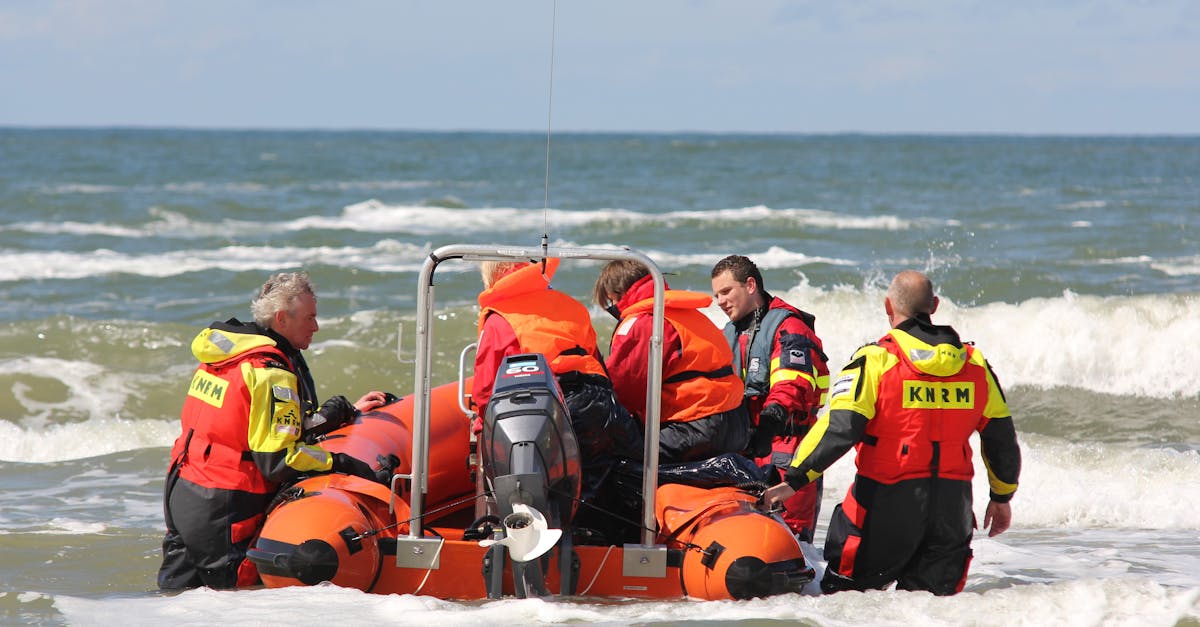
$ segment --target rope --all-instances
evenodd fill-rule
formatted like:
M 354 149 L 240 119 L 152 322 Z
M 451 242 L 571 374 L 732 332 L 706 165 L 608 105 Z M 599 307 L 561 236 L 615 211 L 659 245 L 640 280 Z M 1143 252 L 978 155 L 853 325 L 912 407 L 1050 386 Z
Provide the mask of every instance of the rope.
M 422 518 L 427 516 L 458 507 L 459 506 L 490 495 L 486 493 L 481 494 L 455 501 L 438 508 L 424 512 Z M 360 540 L 380 533 L 406 523 L 410 523 L 418 518 L 417 517 L 411 517 L 407 520 L 400 520 L 377 529 L 373 529 L 365 531 L 354 538 L 356 540 Z
M 592 588 L 612 552 L 616 546 L 610 545 L 603 558 L 596 570 L 591 580 L 583 591 L 578 594 L 582 595 L 586 595 Z
M 430 562 L 431 566 L 426 572 L 421 582 L 413 592 L 412 594 L 415 595 L 419 594 L 423 588 L 431 574 L 433 569 L 432 564 L 436 563 L 440 555 L 441 550 L 445 544 L 445 539 L 442 538 Z

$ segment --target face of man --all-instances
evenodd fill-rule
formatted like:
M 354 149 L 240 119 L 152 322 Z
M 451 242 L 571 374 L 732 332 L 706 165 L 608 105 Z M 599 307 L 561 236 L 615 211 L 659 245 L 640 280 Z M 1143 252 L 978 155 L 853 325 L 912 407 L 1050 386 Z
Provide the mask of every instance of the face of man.
M 725 271 L 712 279 L 712 285 L 713 293 L 718 305 L 732 321 L 738 321 L 751 314 L 760 306 L 761 294 L 754 278 L 750 276 L 745 283 L 738 282 L 731 271 Z
M 315 297 L 310 294 L 304 293 L 297 298 L 290 311 L 276 313 L 273 330 L 290 342 L 295 349 L 302 350 L 308 348 L 314 335 L 319 329 L 317 321 L 317 307 Z

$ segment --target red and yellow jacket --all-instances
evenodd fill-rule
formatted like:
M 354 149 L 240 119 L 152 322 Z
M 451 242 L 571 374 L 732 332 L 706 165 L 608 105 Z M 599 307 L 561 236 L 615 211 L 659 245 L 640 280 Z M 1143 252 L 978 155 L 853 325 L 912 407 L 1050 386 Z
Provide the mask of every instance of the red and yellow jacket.
M 741 404 L 744 391 L 743 382 L 732 369 L 733 354 L 721 331 L 699 309 L 711 304 L 711 296 L 697 292 L 666 290 L 665 297 L 663 343 L 663 371 L 661 422 L 687 422 L 737 408 Z M 653 285 L 651 277 L 647 276 L 634 283 L 616 305 L 622 314 L 613 335 L 608 366 L 618 400 L 641 420 L 645 419 L 646 388 L 653 305 Z
M 762 408 L 768 404 L 778 404 L 802 424 L 809 425 L 815 421 L 817 410 L 824 404 L 829 385 L 829 372 L 821 341 L 814 331 L 815 317 L 777 298 L 768 296 L 769 300 L 758 314 L 757 321 L 749 314 L 744 321 L 729 321 L 722 330 L 733 351 L 734 367 L 745 383 L 748 408 L 756 424 Z
M 1011 415 L 1001 388 L 980 351 L 961 342 L 953 329 L 918 318 L 904 321 L 877 342 L 860 348 L 831 386 L 829 407 L 799 446 L 785 478 L 794 488 L 813 480 L 850 448 L 857 447 L 858 474 L 885 484 L 916 478 L 934 477 L 955 480 L 970 480 L 973 475 L 972 452 L 968 439 L 973 432 L 980 432 L 982 452 L 993 501 L 1007 502 L 1015 492 L 1020 468 L 1020 455 Z
M 178 465 L 181 477 L 204 487 L 264 494 L 273 492 L 279 484 L 303 472 L 330 470 L 332 463 L 331 454 L 319 447 L 304 444 L 300 439 L 304 411 L 314 405 L 313 399 L 304 399 L 296 374 L 300 357 L 290 358 L 277 342 L 258 327 L 231 320 L 225 323 L 215 323 L 201 332 L 192 342 L 192 352 L 201 363 L 192 378 L 181 415 L 182 431 L 172 450 L 172 462 Z

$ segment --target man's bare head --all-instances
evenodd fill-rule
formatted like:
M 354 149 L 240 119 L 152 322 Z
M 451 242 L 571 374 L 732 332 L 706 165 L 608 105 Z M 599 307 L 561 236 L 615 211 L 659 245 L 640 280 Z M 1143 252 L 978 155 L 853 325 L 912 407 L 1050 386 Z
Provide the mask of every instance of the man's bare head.
M 894 277 L 889 287 L 885 301 L 885 308 L 894 325 L 901 321 L 921 315 L 930 316 L 937 309 L 938 299 L 934 294 L 932 282 L 923 274 L 914 270 L 903 270 Z

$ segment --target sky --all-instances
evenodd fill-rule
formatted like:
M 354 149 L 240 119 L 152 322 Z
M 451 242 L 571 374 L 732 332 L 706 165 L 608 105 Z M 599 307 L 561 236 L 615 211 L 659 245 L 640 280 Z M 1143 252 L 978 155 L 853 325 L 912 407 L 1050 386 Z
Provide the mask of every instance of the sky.
M 650 132 L 1119 134 L 1200 135 L 1200 1 L 1188 0 L 214 0 L 4 0 L 0 2 L 0 126 L 125 126 L 148 127 Z

